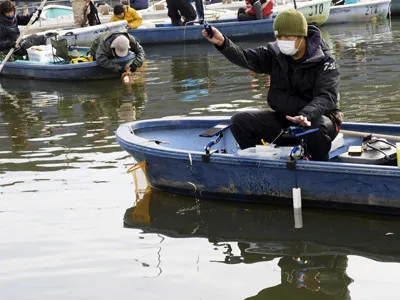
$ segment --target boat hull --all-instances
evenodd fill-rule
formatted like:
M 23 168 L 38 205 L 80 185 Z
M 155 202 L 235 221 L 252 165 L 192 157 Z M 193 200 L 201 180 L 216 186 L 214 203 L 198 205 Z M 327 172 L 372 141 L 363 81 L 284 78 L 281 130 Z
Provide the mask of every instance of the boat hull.
M 364 22 L 381 20 L 387 18 L 389 12 L 391 0 L 384 0 L 382 1 L 365 1 L 354 4 L 340 5 L 331 7 L 330 14 L 326 24 L 344 23 L 353 22 Z
M 297 9 L 304 14 L 306 18 L 308 23 L 314 23 L 319 26 L 325 23 L 328 19 L 330 12 L 331 4 L 331 0 L 315 0 L 312 1 L 297 2 Z M 240 8 L 245 6 L 244 1 L 236 1 L 230 4 L 217 3 L 215 4 L 206 5 L 206 10 L 209 9 L 213 10 L 218 11 L 218 9 L 223 10 L 235 10 L 235 12 Z M 293 3 L 289 3 L 282 5 L 274 5 L 273 12 L 274 17 L 280 12 L 287 9 L 294 8 Z M 221 15 L 221 20 L 223 17 L 223 12 Z
M 116 138 L 120 145 L 138 161 L 146 161 L 146 176 L 151 187 L 162 190 L 199 197 L 215 198 L 244 201 L 259 201 L 269 203 L 288 203 L 288 199 L 292 199 L 292 189 L 296 186 L 301 188 L 302 198 L 314 206 L 332 206 L 345 204 L 349 206 L 369 206 L 390 209 L 400 208 L 400 187 L 398 183 L 400 176 L 400 168 L 392 166 L 356 164 L 332 162 L 299 161 L 294 169 L 287 168 L 286 159 L 261 159 L 221 153 L 215 153 L 208 157 L 209 161 L 205 161 L 206 156 L 198 148 L 176 149 L 165 146 L 157 145 L 145 138 L 133 138 L 137 129 L 146 131 L 155 126 L 173 126 L 182 127 L 189 126 L 196 129 L 185 132 L 179 145 L 187 143 L 193 145 L 198 144 L 198 134 L 200 130 L 217 124 L 221 120 L 188 118 L 172 122 L 165 120 L 146 122 L 138 122 L 122 126 L 116 131 Z M 354 130 L 391 132 L 395 129 L 396 133 L 400 134 L 400 127 L 345 124 L 343 128 Z M 226 144 L 222 141 L 220 146 L 230 153 L 235 145 L 230 142 Z M 168 136 L 161 136 L 161 140 L 168 140 Z M 229 129 L 225 136 L 229 138 Z M 190 135 L 196 136 L 192 141 Z M 208 144 L 206 138 L 203 143 Z
M 23 61 L 18 62 L 7 62 L 2 69 L 1 77 L 25 78 L 57 81 L 92 80 L 96 80 L 110 78 L 116 78 L 120 77 L 120 74 L 99 66 L 97 65 L 96 61 L 73 64 L 47 64 L 35 62 Z M 135 58 L 133 53 L 126 57 L 118 59 L 118 63 L 124 66 Z M 76 49 L 83 49 L 88 51 L 90 48 L 81 48 L 77 47 Z
M 297 8 L 306 18 L 308 23 L 313 23 L 319 26 L 325 23 L 329 19 L 331 7 L 331 0 L 320 0 L 320 1 L 298 2 L 297 3 Z M 276 15 L 281 11 L 291 8 L 293 8 L 293 4 L 291 3 L 284 6 L 277 6 L 274 10 L 273 15 Z
M 90 47 L 94 39 L 99 35 L 105 32 L 110 31 L 121 31 L 126 30 L 127 22 L 125 21 L 119 21 L 115 22 L 111 22 L 103 24 L 91 26 L 80 28 L 70 28 L 54 30 L 49 30 L 52 32 L 56 31 L 58 34 L 57 39 L 65 39 L 68 41 L 68 45 L 73 46 Z M 44 35 L 49 32 L 49 31 L 39 32 L 38 35 Z
M 203 25 L 196 24 L 189 26 L 177 26 L 173 27 L 169 26 L 158 26 L 154 28 L 146 28 L 129 30 L 129 33 L 139 40 L 141 44 L 160 44 L 181 43 L 199 41 L 207 42 L 206 41 L 202 34 Z M 229 37 L 235 39 L 256 36 L 261 37 L 273 34 L 273 19 L 267 19 L 261 20 L 239 22 L 235 21 L 234 22 L 228 21 L 211 23 L 212 25 Z

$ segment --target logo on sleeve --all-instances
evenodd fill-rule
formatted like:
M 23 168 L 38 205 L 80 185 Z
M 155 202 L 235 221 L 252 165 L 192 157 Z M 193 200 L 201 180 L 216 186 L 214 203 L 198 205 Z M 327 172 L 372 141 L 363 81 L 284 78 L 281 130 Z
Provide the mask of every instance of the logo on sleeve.
M 336 67 L 336 63 L 334 62 L 328 63 L 330 62 L 326 62 L 324 65 L 324 70 L 323 68 L 324 72 L 326 70 L 334 70 L 338 67 Z

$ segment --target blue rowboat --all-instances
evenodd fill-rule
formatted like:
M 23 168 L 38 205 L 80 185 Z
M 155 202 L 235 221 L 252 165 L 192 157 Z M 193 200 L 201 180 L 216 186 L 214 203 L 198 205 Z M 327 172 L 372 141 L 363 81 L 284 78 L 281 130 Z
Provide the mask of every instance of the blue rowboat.
M 202 34 L 203 25 L 196 24 L 185 26 L 166 26 L 163 24 L 157 24 L 155 28 L 130 29 L 128 32 L 140 41 L 141 44 L 159 44 L 180 43 L 198 41 L 206 41 Z M 235 39 L 255 36 L 262 37 L 273 34 L 273 19 L 263 19 L 265 20 L 244 21 L 240 22 L 232 20 L 222 20 L 218 22 L 209 22 L 224 34 L 229 37 Z
M 110 78 L 116 78 L 120 77 L 120 74 L 99 66 L 97 65 L 96 61 L 88 62 L 61 64 L 57 64 L 46 62 L 23 60 L 17 60 L 13 62 L 7 62 L 4 66 L 0 75 L 2 77 L 24 78 L 50 80 L 54 81 L 91 80 L 96 80 Z M 124 66 L 134 59 L 134 54 L 130 53 L 127 57 L 117 59 L 118 63 Z M 69 51 L 77 50 L 79 53 L 84 54 L 88 52 L 90 48 L 80 47 L 70 47 Z
M 262 37 L 273 34 L 273 21 L 279 11 L 286 9 L 293 8 L 293 3 L 285 5 L 278 5 L 274 7 L 274 12 L 271 19 L 244 21 L 238 22 L 236 17 L 232 18 L 230 13 L 228 18 L 223 17 L 219 19 L 214 19 L 206 16 L 207 21 L 227 36 L 236 40 L 248 37 Z M 191 42 L 201 40 L 206 41 L 201 33 L 203 26 L 196 23 L 193 25 L 171 27 L 171 23 L 167 24 L 156 24 L 156 28 L 144 28 L 129 30 L 129 33 L 138 38 L 141 44 L 161 44 Z M 314 1 L 298 2 L 298 10 L 302 12 L 309 23 L 313 23 L 319 25 L 325 23 L 329 16 L 331 0 L 312 0 Z M 213 7 L 217 9 L 230 7 L 234 10 L 236 15 L 237 9 L 244 6 L 245 2 L 239 2 L 231 5 L 219 4 L 209 6 L 209 8 Z
M 176 117 L 139 121 L 121 125 L 116 132 L 116 139 L 122 148 L 132 155 L 137 162 L 145 162 L 147 180 L 152 188 L 199 197 L 205 197 L 244 201 L 260 201 L 266 203 L 291 203 L 293 187 L 300 187 L 304 205 L 321 206 L 345 206 L 358 209 L 368 209 L 395 212 L 400 208 L 400 169 L 397 165 L 395 142 L 400 142 L 400 125 L 387 125 L 351 123 L 343 123 L 342 132 L 332 144 L 329 161 L 324 162 L 300 160 L 295 164 L 289 161 L 287 154 L 293 149 L 282 148 L 264 149 L 259 147 L 239 151 L 229 127 L 212 137 L 201 137 L 201 133 L 220 124 L 229 122 L 229 117 L 180 118 Z M 371 132 L 379 139 L 363 139 Z M 214 144 L 219 138 L 220 142 Z
M 293 257 L 307 258 L 312 260 L 325 257 L 355 255 L 383 262 L 400 262 L 400 240 L 396 233 L 400 231 L 400 223 L 397 216 L 359 213 L 344 213 L 340 211 L 328 210 L 303 209 L 302 216 L 304 227 L 300 230 L 293 230 L 293 209 L 281 207 L 241 203 L 233 203 L 218 201 L 199 201 L 193 198 L 179 197 L 155 190 L 147 189 L 131 208 L 126 209 L 123 220 L 125 227 L 140 229 L 146 233 L 156 233 L 175 238 L 190 238 L 197 237 L 206 238 L 214 245 L 218 244 L 222 245 L 231 244 L 233 249 L 238 249 L 233 245 L 238 244 L 241 251 L 233 256 L 227 256 L 230 263 L 243 263 L 260 262 L 280 257 L 288 257 L 294 262 Z

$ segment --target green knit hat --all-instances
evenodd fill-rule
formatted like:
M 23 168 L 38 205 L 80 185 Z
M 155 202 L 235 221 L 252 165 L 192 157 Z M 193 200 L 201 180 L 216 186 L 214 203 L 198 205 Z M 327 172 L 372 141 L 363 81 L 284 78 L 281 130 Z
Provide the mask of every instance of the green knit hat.
M 302 13 L 294 9 L 289 9 L 279 13 L 276 17 L 273 24 L 274 33 L 276 37 L 285 36 L 301 36 L 306 37 L 308 32 L 308 25 L 306 19 Z

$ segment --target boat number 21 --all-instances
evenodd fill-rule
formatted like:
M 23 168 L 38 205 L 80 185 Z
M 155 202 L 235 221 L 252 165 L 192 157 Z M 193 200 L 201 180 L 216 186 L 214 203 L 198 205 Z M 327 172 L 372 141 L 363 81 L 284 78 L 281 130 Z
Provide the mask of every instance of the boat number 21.
M 324 10 L 324 5 L 322 4 L 315 4 L 317 5 L 310 6 L 309 9 L 309 14 L 308 14 L 310 17 L 314 15 L 322 14 Z
M 378 12 L 378 5 L 369 5 L 371 6 L 367 6 L 366 10 L 365 15 L 370 15 L 379 13 Z

